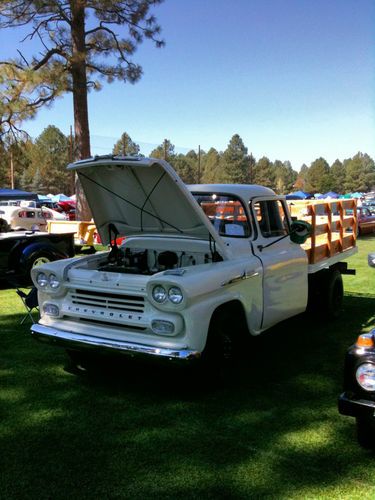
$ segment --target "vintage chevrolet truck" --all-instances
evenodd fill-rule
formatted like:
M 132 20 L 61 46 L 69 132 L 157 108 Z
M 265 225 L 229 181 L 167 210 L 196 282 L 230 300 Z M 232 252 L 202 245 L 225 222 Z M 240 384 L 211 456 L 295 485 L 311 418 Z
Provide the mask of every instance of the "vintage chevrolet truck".
M 304 208 L 304 217 L 310 217 L 313 229 L 309 242 L 305 241 L 311 231 L 308 222 L 293 221 L 284 197 L 278 196 L 269 188 L 255 185 L 185 185 L 170 165 L 163 160 L 134 157 L 101 156 L 77 162 L 67 167 L 77 172 L 84 189 L 102 242 L 111 246 L 109 250 L 95 255 L 50 263 L 32 271 L 32 277 L 38 292 L 41 317 L 39 323 L 32 326 L 31 333 L 37 340 L 65 347 L 72 358 L 79 362 L 89 351 L 97 353 L 108 352 L 184 361 L 202 358 L 229 359 L 241 341 L 241 335 L 257 335 L 282 321 L 305 311 L 308 306 L 315 304 L 321 314 L 338 315 L 343 295 L 342 274 L 352 272 L 343 260 L 356 252 L 356 209 L 351 217 L 345 217 L 345 208 L 353 208 L 353 200 L 337 201 L 333 212 L 329 203 L 323 203 L 326 216 L 323 221 L 316 218 L 316 205 Z M 125 236 L 123 243 L 119 247 L 115 241 Z

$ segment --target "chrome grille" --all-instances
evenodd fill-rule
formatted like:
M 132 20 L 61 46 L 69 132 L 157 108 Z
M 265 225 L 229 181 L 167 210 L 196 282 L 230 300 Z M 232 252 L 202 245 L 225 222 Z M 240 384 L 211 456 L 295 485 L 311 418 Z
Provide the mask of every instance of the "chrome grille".
M 94 306 L 106 309 L 118 310 L 120 311 L 142 313 L 144 312 L 144 297 L 141 296 L 117 294 L 104 292 L 88 290 L 77 289 L 70 292 L 70 298 L 73 304 L 81 306 Z

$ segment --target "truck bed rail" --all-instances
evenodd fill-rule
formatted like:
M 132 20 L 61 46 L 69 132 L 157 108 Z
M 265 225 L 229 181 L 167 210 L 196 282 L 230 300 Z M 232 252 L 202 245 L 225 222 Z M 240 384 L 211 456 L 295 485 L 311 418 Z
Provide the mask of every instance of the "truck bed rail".
M 309 260 L 309 264 L 315 264 L 324 260 L 338 255 L 356 247 L 356 241 L 358 224 L 357 217 L 357 201 L 354 199 L 347 199 L 343 200 L 321 200 L 323 201 L 308 200 L 304 201 L 294 200 L 288 203 L 289 209 L 292 216 L 309 222 L 313 226 L 313 231 L 311 236 L 303 246 L 307 254 Z

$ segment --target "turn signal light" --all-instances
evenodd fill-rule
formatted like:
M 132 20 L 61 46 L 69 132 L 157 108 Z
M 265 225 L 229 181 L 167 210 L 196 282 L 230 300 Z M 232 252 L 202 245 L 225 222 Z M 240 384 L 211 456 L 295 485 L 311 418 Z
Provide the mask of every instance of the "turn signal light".
M 363 347 L 365 348 L 374 347 L 374 342 L 373 338 L 371 334 L 363 334 L 358 337 L 356 344 L 357 347 Z

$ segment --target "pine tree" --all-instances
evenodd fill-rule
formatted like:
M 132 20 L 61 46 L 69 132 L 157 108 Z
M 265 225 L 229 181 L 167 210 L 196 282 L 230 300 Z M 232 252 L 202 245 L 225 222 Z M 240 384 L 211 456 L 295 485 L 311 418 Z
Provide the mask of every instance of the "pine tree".
M 344 160 L 344 166 L 346 170 L 345 183 L 344 183 L 346 191 L 354 192 L 355 191 L 363 192 L 370 191 L 375 184 L 375 167 L 374 160 L 367 154 L 359 152 L 353 158 Z
M 100 90 L 102 80 L 109 82 L 117 81 L 134 83 L 141 78 L 142 68 L 131 60 L 138 45 L 145 39 L 153 41 L 158 48 L 165 43 L 159 38 L 160 28 L 154 16 L 149 13 L 151 7 L 160 4 L 163 0 L 76 0 L 68 2 L 64 0 L 3 0 L 0 4 L 0 28 L 14 28 L 27 26 L 31 29 L 25 40 L 38 38 L 41 42 L 41 51 L 29 60 L 22 53 L 18 58 L 0 62 L 2 69 L 0 76 L 0 133 L 4 133 L 8 130 L 15 130 L 24 119 L 35 115 L 40 108 L 49 105 L 58 97 L 67 92 L 73 92 L 74 127 L 77 159 L 90 157 L 90 143 L 88 105 L 88 89 Z M 85 220 L 90 214 L 79 183 L 76 186 L 78 216 Z M 121 36 L 121 28 L 126 32 Z
M 264 156 L 258 160 L 255 166 L 254 171 L 254 183 L 267 187 L 271 188 L 275 188 L 275 179 L 276 175 L 274 165 L 267 157 Z
M 71 173 L 65 168 L 69 162 L 69 138 L 64 135 L 57 127 L 50 125 L 37 137 L 29 153 L 30 164 L 28 168 L 29 177 L 33 178 L 38 171 L 44 180 L 45 191 L 55 193 L 59 193 L 72 194 L 72 178 Z
M 330 168 L 331 182 L 331 190 L 335 192 L 343 194 L 345 191 L 345 187 L 346 169 L 342 162 L 337 158 Z
M 309 167 L 305 164 L 303 164 L 297 176 L 296 180 L 293 185 L 293 189 L 296 190 L 300 190 L 305 191 L 306 181 L 307 171 L 308 173 Z
M 214 148 L 210 148 L 210 150 L 203 156 L 202 161 L 202 170 L 201 181 L 204 183 L 216 183 L 220 182 L 221 176 L 220 167 L 221 169 L 221 156 L 219 152 Z
M 127 156 L 134 156 L 139 155 L 140 149 L 139 145 L 132 141 L 129 135 L 125 132 L 124 132 L 114 146 L 112 151 L 114 155 Z
M 194 168 L 194 164 L 191 157 L 190 158 L 186 155 L 180 154 L 174 157 L 173 166 L 178 174 L 184 182 L 188 184 L 192 184 L 196 182 L 196 178 L 197 172 L 196 168 Z
M 306 182 L 305 189 L 310 193 L 324 193 L 330 190 L 331 185 L 330 170 L 329 165 L 324 158 L 320 157 L 312 162 L 308 171 L 305 178 Z
M 35 173 L 29 185 L 30 190 L 35 193 L 42 194 L 40 193 L 45 193 L 46 195 L 46 191 L 48 191 L 47 187 L 45 183 L 45 179 L 41 174 L 39 168 L 38 168 Z
M 248 157 L 248 182 L 253 185 L 254 181 L 255 170 L 256 164 L 256 160 L 252 153 L 250 153 L 250 155 Z
M 297 179 L 297 173 L 293 169 L 290 162 L 288 161 L 281 162 L 280 160 L 275 160 L 274 164 L 275 178 L 275 189 L 277 193 L 282 194 L 286 194 L 292 190 L 295 183 Z
M 247 150 L 241 138 L 237 133 L 231 139 L 226 150 L 224 152 L 222 156 L 222 162 L 221 177 L 223 183 L 234 183 L 243 184 L 248 182 L 249 175 Z
M 173 163 L 173 160 L 175 156 L 175 147 L 168 139 L 164 139 L 163 143 L 156 148 L 150 153 L 150 157 L 154 158 L 163 159 L 169 162 L 169 163 Z

